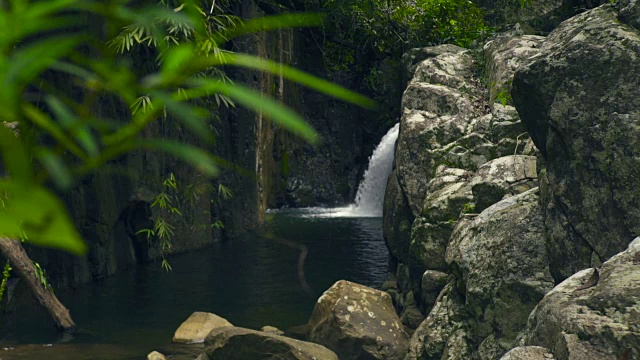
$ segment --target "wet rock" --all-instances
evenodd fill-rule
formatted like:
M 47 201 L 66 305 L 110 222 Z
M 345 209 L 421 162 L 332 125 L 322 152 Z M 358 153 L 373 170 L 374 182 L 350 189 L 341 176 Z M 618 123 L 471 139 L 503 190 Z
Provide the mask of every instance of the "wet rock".
M 518 194 L 531 189 L 537 186 L 536 158 L 532 156 L 515 155 L 495 159 L 481 166 L 474 177 L 471 181 L 471 186 L 475 203 L 475 210 L 478 214 L 490 206 L 500 201 L 506 196 L 510 196 Z
M 500 360 L 554 360 L 553 355 L 546 349 L 542 347 L 534 346 L 526 346 L 522 347 L 517 347 L 511 350 L 504 355 Z
M 516 106 L 536 145 L 546 160 L 548 183 L 554 199 L 579 237 L 583 238 L 601 259 L 605 260 L 626 248 L 626 241 L 640 233 L 640 190 L 637 185 L 640 174 L 640 91 L 637 80 L 640 76 L 640 34 L 637 29 L 619 20 L 617 10 L 610 5 L 604 5 L 576 16 L 564 22 L 549 35 L 538 54 L 516 72 L 513 83 L 512 95 Z M 568 258 L 571 253 L 557 255 Z
M 492 354 L 485 359 L 499 357 L 514 344 L 517 338 L 524 329 L 530 312 L 548 291 L 552 289 L 554 283 L 549 271 L 544 236 L 544 230 L 538 195 L 538 188 L 503 200 L 486 209 L 476 217 L 460 222 L 453 234 L 446 255 L 447 261 L 463 284 L 460 288 L 465 297 L 465 307 L 474 338 L 481 339 L 495 337 L 482 345 L 486 354 Z
M 225 319 L 214 314 L 203 312 L 194 312 L 190 317 L 185 320 L 176 331 L 173 337 L 173 343 L 202 343 L 209 332 L 220 327 L 229 327 L 233 325 Z
M 552 351 L 557 360 L 578 359 L 636 359 L 640 357 L 640 238 L 636 238 L 627 249 L 605 262 L 596 274 L 594 269 L 585 269 L 568 278 L 548 293 L 531 314 L 523 342 L 527 345 L 543 346 Z
M 166 360 L 166 357 L 162 354 L 156 351 L 153 351 L 147 355 L 147 360 Z
M 269 333 L 236 327 L 222 327 L 214 330 L 207 335 L 205 342 L 206 353 L 209 359 L 251 359 L 294 360 L 317 360 L 321 359 L 338 360 L 336 354 L 323 346 L 316 344 L 293 339 Z
M 398 317 L 393 307 L 390 296 L 384 292 L 346 281 L 342 280 L 336 283 L 319 298 L 309 321 L 310 331 L 308 339 L 316 343 L 321 344 L 332 350 L 343 360 L 354 359 L 403 359 L 408 343 L 408 338 Z

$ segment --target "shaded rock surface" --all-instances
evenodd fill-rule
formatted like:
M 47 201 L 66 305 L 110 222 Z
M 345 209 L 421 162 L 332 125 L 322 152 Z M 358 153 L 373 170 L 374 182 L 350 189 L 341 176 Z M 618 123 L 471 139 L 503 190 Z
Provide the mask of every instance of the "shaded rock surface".
M 636 238 L 625 251 L 616 255 L 604 263 L 596 275 L 593 269 L 585 269 L 565 280 L 546 295 L 532 313 L 523 341 L 524 344 L 542 346 L 550 349 L 557 360 L 576 359 L 640 359 L 640 238 Z
M 231 327 L 233 325 L 225 319 L 212 313 L 200 312 L 193 312 L 179 327 L 174 334 L 172 342 L 177 343 L 199 343 L 204 341 L 206 337 L 211 331 L 220 327 Z
M 591 248 L 598 258 L 605 260 L 626 248 L 627 240 L 640 233 L 640 193 L 636 185 L 640 174 L 640 90 L 637 83 L 640 76 L 640 34 L 637 29 L 621 20 L 636 7 L 630 2 L 626 2 L 621 13 L 610 5 L 604 5 L 576 16 L 564 22 L 550 34 L 536 57 L 517 71 L 514 79 L 512 95 L 523 121 L 546 161 L 546 179 L 550 196 L 544 198 L 563 215 L 549 214 L 545 221 L 555 230 L 563 228 L 564 216 L 573 233 L 568 236 Z M 570 244 L 552 244 L 557 256 L 565 258 L 584 253 Z M 553 271 L 557 281 L 580 269 L 558 269 L 556 264 Z M 564 236 L 553 236 L 550 240 L 557 241 Z
M 214 330 L 207 335 L 205 342 L 205 352 L 209 359 L 213 360 L 224 359 L 230 359 L 299 360 L 338 360 L 336 354 L 323 346 L 316 344 L 292 339 L 274 334 L 236 327 L 222 327 Z
M 387 293 L 343 280 L 336 283 L 319 298 L 309 321 L 309 330 L 308 340 L 323 345 L 332 350 L 343 360 L 354 359 L 403 359 L 408 343 L 408 338 L 392 304 L 391 298 Z

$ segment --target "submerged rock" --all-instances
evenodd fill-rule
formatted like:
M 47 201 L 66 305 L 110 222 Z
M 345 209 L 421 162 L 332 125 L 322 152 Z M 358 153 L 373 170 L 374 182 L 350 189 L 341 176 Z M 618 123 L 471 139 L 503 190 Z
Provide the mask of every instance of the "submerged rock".
M 293 339 L 269 333 L 237 327 L 222 327 L 214 330 L 207 336 L 205 342 L 206 354 L 210 360 L 227 359 L 243 359 L 250 360 L 254 359 L 275 360 L 338 360 L 336 354 L 323 346 L 316 344 Z
M 222 327 L 229 327 L 234 326 L 229 322 L 223 318 L 211 313 L 201 312 L 194 312 L 188 319 L 184 321 L 176 331 L 173 337 L 173 343 L 200 343 L 204 341 L 206 336 L 213 330 Z
M 360 360 L 371 359 L 390 360 L 403 359 L 408 345 L 408 337 L 393 307 L 389 294 L 357 284 L 342 280 L 336 283 L 319 298 L 309 321 L 310 330 L 308 340 L 323 345 L 332 350 L 343 360 L 356 359 Z
M 527 330 L 523 340 L 524 344 L 542 346 L 550 349 L 558 360 L 581 359 L 640 359 L 640 238 L 636 238 L 625 251 L 616 255 L 604 263 L 600 269 L 587 269 L 579 272 L 564 281 L 547 294 L 531 314 Z
M 166 360 L 166 357 L 162 354 L 156 351 L 153 351 L 147 355 L 147 360 Z

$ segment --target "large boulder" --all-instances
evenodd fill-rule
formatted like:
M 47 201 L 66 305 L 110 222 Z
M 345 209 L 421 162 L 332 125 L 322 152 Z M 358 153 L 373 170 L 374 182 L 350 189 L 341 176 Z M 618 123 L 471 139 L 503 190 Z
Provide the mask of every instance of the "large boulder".
M 640 189 L 637 185 L 640 177 L 640 88 L 637 83 L 640 76 L 640 31 L 623 22 L 628 11 L 624 10 L 619 18 L 617 9 L 610 5 L 604 5 L 576 16 L 564 22 L 549 35 L 538 54 L 516 72 L 513 82 L 512 96 L 521 118 L 546 161 L 548 185 L 552 195 L 578 237 L 585 240 L 600 259 L 605 260 L 626 248 L 627 240 L 640 233 Z M 634 1 L 627 1 L 623 9 L 635 8 Z M 568 258 L 573 254 L 563 253 L 556 256 Z
M 474 339 L 479 341 L 480 355 L 482 359 L 497 359 L 514 345 L 519 335 L 525 328 L 529 314 L 546 293 L 553 288 L 554 283 L 548 269 L 548 261 L 545 244 L 542 217 L 536 188 L 521 194 L 507 198 L 491 206 L 475 217 L 461 222 L 453 233 L 446 255 L 447 261 L 460 281 L 460 291 L 464 292 L 465 303 L 464 307 L 469 317 Z
M 636 238 L 626 250 L 606 261 L 599 270 L 591 269 L 582 270 L 564 281 L 547 294 L 531 314 L 527 330 L 523 339 L 523 344 L 541 346 L 550 349 L 557 360 L 598 359 L 611 360 L 640 358 L 640 238 Z
M 225 359 L 242 359 L 250 360 L 254 359 L 275 360 L 338 360 L 337 355 L 323 346 L 316 344 L 293 339 L 265 332 L 236 327 L 223 327 L 214 330 L 207 335 L 205 342 L 205 352 L 207 357 L 212 360 Z
M 342 360 L 357 359 L 384 359 L 388 360 L 403 359 L 408 345 L 408 337 L 395 311 L 389 294 L 357 284 L 342 280 L 336 283 L 319 298 L 309 321 L 310 330 L 308 340 L 323 345 L 336 352 Z
M 537 186 L 536 158 L 532 156 L 515 155 L 495 159 L 481 166 L 471 181 L 470 185 L 475 203 L 475 212 L 479 213 L 490 206 L 498 202 L 507 196 L 515 195 L 531 189 Z
M 229 327 L 233 326 L 230 322 L 223 318 L 212 313 L 200 312 L 194 312 L 181 324 L 174 334 L 173 339 L 173 343 L 202 343 L 209 332 L 220 327 Z

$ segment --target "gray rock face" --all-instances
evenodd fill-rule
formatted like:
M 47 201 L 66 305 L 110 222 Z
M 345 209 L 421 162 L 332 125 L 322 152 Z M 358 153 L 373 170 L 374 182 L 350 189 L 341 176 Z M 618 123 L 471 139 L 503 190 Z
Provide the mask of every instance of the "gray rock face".
M 387 359 L 391 360 L 404 358 L 408 344 L 408 338 L 392 304 L 389 294 L 357 284 L 342 280 L 336 283 L 319 298 L 308 324 L 310 329 L 308 340 L 320 344 L 334 351 L 344 360 L 353 359 Z
M 599 276 L 594 276 L 594 269 L 582 270 L 564 281 L 547 294 L 531 314 L 527 330 L 523 340 L 524 344 L 542 346 L 551 350 L 558 360 L 575 359 L 636 359 L 640 357 L 640 238 L 636 238 L 625 251 L 616 255 L 604 263 L 598 272 Z
M 515 73 L 512 94 L 517 108 L 535 143 L 547 161 L 547 182 L 553 198 L 578 236 L 586 241 L 600 259 L 604 260 L 625 249 L 627 240 L 640 233 L 640 192 L 637 186 L 640 170 L 640 91 L 638 84 L 640 76 L 640 35 L 637 29 L 620 21 L 617 11 L 611 5 L 604 5 L 567 20 L 551 33 L 537 56 Z M 630 13 L 636 7 L 629 0 L 624 8 Z M 569 258 L 571 253 L 564 253 L 557 256 Z
M 205 352 L 210 360 L 225 359 L 250 359 L 293 360 L 338 360 L 336 354 L 323 346 L 316 344 L 297 340 L 269 333 L 236 327 L 224 327 L 213 330 L 207 337 L 205 341 Z
M 485 209 L 501 200 L 506 196 L 511 196 L 531 189 L 537 186 L 536 158 L 532 156 L 516 155 L 495 159 L 481 166 L 474 177 L 471 181 L 471 187 L 475 201 L 475 212 L 479 213 Z
M 403 193 L 397 180 L 396 173 L 394 170 L 390 175 L 387 184 L 384 201 L 383 222 L 383 237 L 391 255 L 397 259 L 402 259 L 406 262 L 408 258 L 411 232 L 411 228 L 414 218 L 406 198 Z
M 437 168 L 434 179 L 430 181 L 427 190 L 428 194 L 422 210 L 422 216 L 416 219 L 413 224 L 409 249 L 409 265 L 418 272 L 422 274 L 426 269 L 445 271 L 447 267 L 444 255 L 451 234 L 461 212 L 465 206 L 473 202 L 472 192 L 469 183 L 472 173 L 462 169 L 452 168 L 442 165 Z
M 529 314 L 546 292 L 552 289 L 554 283 L 548 269 L 548 259 L 546 253 L 542 216 L 538 202 L 537 189 L 533 189 L 524 193 L 503 200 L 488 208 L 474 218 L 463 221 L 456 227 L 447 251 L 446 259 L 450 266 L 457 269 L 456 273 L 463 285 L 466 303 L 465 308 L 468 314 L 474 338 L 483 339 L 495 337 L 480 345 L 490 356 L 481 356 L 487 359 L 502 354 L 511 347 L 507 344 L 513 344 L 520 333 L 525 328 Z M 495 349 L 499 345 L 501 349 Z
M 504 355 L 500 360 L 553 360 L 554 358 L 552 354 L 546 349 L 541 347 L 533 346 L 525 346 L 523 347 L 517 347 L 511 350 Z
M 544 37 L 531 35 L 513 36 L 507 35 L 498 37 L 486 43 L 483 48 L 486 64 L 486 75 L 489 86 L 489 105 L 492 106 L 498 95 L 501 95 L 497 102 L 505 101 L 511 103 L 511 90 L 513 75 L 518 68 L 531 57 L 539 53 Z

